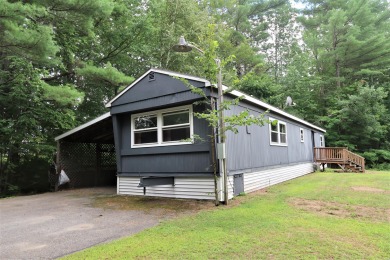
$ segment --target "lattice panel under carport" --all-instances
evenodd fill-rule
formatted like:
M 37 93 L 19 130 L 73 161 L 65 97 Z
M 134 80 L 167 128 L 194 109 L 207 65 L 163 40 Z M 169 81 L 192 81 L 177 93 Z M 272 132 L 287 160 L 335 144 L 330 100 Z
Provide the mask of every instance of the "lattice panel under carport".
M 59 142 L 58 153 L 58 173 L 62 168 L 69 178 L 71 182 L 67 185 L 71 188 L 103 186 L 116 185 L 116 161 L 114 144 L 89 143 Z

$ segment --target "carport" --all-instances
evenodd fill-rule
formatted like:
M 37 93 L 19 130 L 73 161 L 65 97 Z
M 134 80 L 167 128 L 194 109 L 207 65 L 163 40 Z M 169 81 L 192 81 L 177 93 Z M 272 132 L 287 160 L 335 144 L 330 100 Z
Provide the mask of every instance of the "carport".
M 116 161 L 114 140 L 112 119 L 109 112 L 99 117 L 69 131 L 55 138 L 57 142 L 57 156 L 56 160 L 57 168 L 57 174 L 62 168 L 70 179 L 69 188 L 91 187 L 102 186 L 116 186 Z

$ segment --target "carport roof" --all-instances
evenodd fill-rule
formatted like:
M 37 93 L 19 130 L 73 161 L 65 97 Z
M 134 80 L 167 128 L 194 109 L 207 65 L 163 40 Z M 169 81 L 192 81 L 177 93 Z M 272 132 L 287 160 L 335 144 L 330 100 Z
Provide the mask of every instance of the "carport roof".
M 114 143 L 113 131 L 112 120 L 110 112 L 108 112 L 92 120 L 66 132 L 63 134 L 55 137 L 55 141 L 79 142 L 88 143 Z

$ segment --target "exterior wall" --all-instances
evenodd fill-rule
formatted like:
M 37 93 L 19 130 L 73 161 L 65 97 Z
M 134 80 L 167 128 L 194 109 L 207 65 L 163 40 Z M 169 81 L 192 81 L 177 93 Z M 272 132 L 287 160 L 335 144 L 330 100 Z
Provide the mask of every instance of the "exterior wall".
M 148 76 L 146 76 L 111 104 L 110 114 L 115 114 L 158 109 L 162 107 L 177 106 L 182 102 L 189 103 L 193 100 L 200 99 L 200 96 L 191 92 L 191 91 L 184 83 L 177 79 L 172 78 L 171 76 L 157 73 L 154 73 L 154 80 L 149 80 Z M 205 88 L 204 83 L 191 80 L 188 80 L 188 83 L 199 88 Z M 208 91 L 205 89 L 207 95 Z
M 154 78 L 152 81 L 147 75 L 130 88 L 125 93 L 112 103 L 110 112 L 113 116 L 115 142 L 117 157 L 117 168 L 119 176 L 198 176 L 209 176 L 212 174 L 210 146 L 212 145 L 208 142 L 208 136 L 211 131 L 206 122 L 193 116 L 193 133 L 203 138 L 206 142 L 197 141 L 193 144 L 167 145 L 132 148 L 131 115 L 168 108 L 173 108 L 185 105 L 190 105 L 201 97 L 191 92 L 189 88 L 181 81 L 170 76 L 158 73 L 154 73 Z M 196 87 L 201 88 L 205 88 L 205 83 L 192 80 L 187 82 Z M 202 111 L 205 107 L 191 105 L 194 112 Z
M 151 81 L 146 76 L 116 100 L 112 104 L 110 112 L 113 116 L 114 131 L 118 170 L 117 185 L 117 194 L 139 195 L 143 196 L 144 188 L 138 187 L 141 176 L 175 176 L 175 185 L 163 185 L 146 188 L 146 196 L 153 196 L 177 198 L 206 199 L 214 200 L 214 186 L 212 173 L 211 146 L 210 142 L 200 142 L 193 144 L 131 148 L 131 115 L 145 112 L 191 104 L 201 98 L 194 94 L 180 81 L 166 75 L 155 73 L 155 79 Z M 313 172 L 313 146 L 319 146 L 320 135 L 325 136 L 311 127 L 277 114 L 270 113 L 268 116 L 286 123 L 287 133 L 287 146 L 270 145 L 270 130 L 269 125 L 260 126 L 238 127 L 239 134 L 229 132 L 226 135 L 227 150 L 228 188 L 229 199 L 233 197 L 234 191 L 234 174 L 243 173 L 244 192 L 250 192 Z M 257 106 L 244 100 L 226 112 L 227 116 L 249 109 L 251 114 L 258 115 L 265 111 Z M 208 141 L 211 130 L 206 121 L 193 117 L 193 132 Z M 189 82 L 199 88 L 204 88 L 204 82 Z M 193 106 L 193 112 L 203 111 L 204 107 Z M 222 178 L 219 179 L 218 188 L 222 195 Z M 304 130 L 304 143 L 300 138 L 300 129 Z M 206 95 L 210 94 L 206 88 Z
M 282 121 L 286 123 L 287 131 L 287 146 L 270 145 L 270 127 L 268 123 L 263 126 L 254 125 L 247 127 L 238 127 L 239 132 L 235 134 L 231 132 L 226 133 L 227 141 L 226 139 L 227 162 L 228 174 L 231 175 L 237 173 L 254 172 L 271 167 L 280 167 L 294 164 L 312 162 L 313 160 L 313 150 L 312 131 L 314 131 L 314 140 L 319 143 L 319 133 L 305 126 L 290 120 L 271 113 L 265 117 L 268 119 L 270 117 Z M 256 116 L 264 111 L 250 105 L 242 102 L 237 106 L 232 107 L 226 114 L 227 116 L 239 113 L 249 108 L 250 113 Z M 304 142 L 301 142 L 300 135 L 300 129 L 304 130 Z
M 314 139 L 315 147 L 325 147 L 325 137 L 323 133 L 314 133 Z M 320 136 L 324 137 L 323 138 L 323 145 L 321 146 L 320 140 Z
M 244 174 L 244 189 L 247 193 L 280 183 L 285 181 L 299 177 L 309 173 L 314 172 L 313 163 L 303 163 L 305 164 L 300 164 L 289 166 L 277 168 L 270 169 L 257 172 L 248 173 Z
M 145 196 L 154 196 L 163 197 L 178 198 L 199 199 L 214 200 L 214 183 L 213 178 L 191 178 L 175 177 L 175 185 L 163 185 L 152 187 L 147 187 L 146 190 Z M 117 193 L 123 195 L 135 195 L 144 196 L 142 187 L 137 187 L 140 182 L 140 177 L 128 177 L 118 176 L 117 187 Z
M 192 174 L 199 175 L 199 174 L 208 175 L 212 174 L 211 159 L 211 155 L 210 150 L 211 146 L 209 142 L 200 142 L 196 141 L 195 144 L 188 144 L 146 147 L 131 148 L 131 112 L 125 114 L 117 115 L 114 121 L 117 125 L 113 130 L 117 129 L 116 140 L 117 159 L 118 171 L 119 175 L 123 174 L 137 176 L 175 176 Z M 207 141 L 210 130 L 206 121 L 193 117 L 193 126 L 194 134 L 198 135 L 202 138 Z M 204 108 L 192 106 L 195 112 Z

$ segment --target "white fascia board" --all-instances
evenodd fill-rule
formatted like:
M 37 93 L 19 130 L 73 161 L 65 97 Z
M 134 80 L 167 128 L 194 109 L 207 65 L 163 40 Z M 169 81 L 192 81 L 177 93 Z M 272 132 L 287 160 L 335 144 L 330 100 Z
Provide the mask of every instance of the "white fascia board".
M 171 71 L 158 69 L 153 68 L 153 69 L 149 70 L 151 71 L 159 73 L 168 75 L 174 77 L 184 78 L 190 80 L 201 82 L 204 82 L 205 84 L 205 86 L 210 86 L 211 84 L 209 81 L 203 78 L 198 77 L 186 74 L 179 73 Z
M 111 107 L 112 103 L 140 81 L 141 80 L 151 72 L 156 72 L 162 74 L 168 75 L 174 77 L 184 78 L 190 80 L 201 82 L 204 82 L 206 87 L 211 85 L 209 81 L 205 79 L 198 77 L 193 76 L 179 73 L 170 71 L 153 68 L 151 68 L 145 73 L 131 84 L 115 97 L 111 100 L 104 106 L 108 108 Z
M 232 90 L 234 91 L 228 92 L 235 96 L 239 97 L 243 96 L 246 100 L 252 103 L 259 105 L 264 108 L 268 110 L 278 114 L 284 116 L 297 122 L 299 122 L 314 129 L 318 130 L 325 133 L 326 131 L 325 129 L 321 128 L 310 123 L 304 120 L 290 114 L 281 110 L 282 109 L 277 108 L 257 99 L 250 96 L 246 94 L 236 90 Z M 224 91 L 228 89 L 227 85 L 222 87 Z
M 109 112 L 106 113 L 92 120 L 66 132 L 63 134 L 56 137 L 55 136 L 55 141 L 57 141 L 66 137 L 70 135 L 88 127 L 109 117 L 111 116 Z

